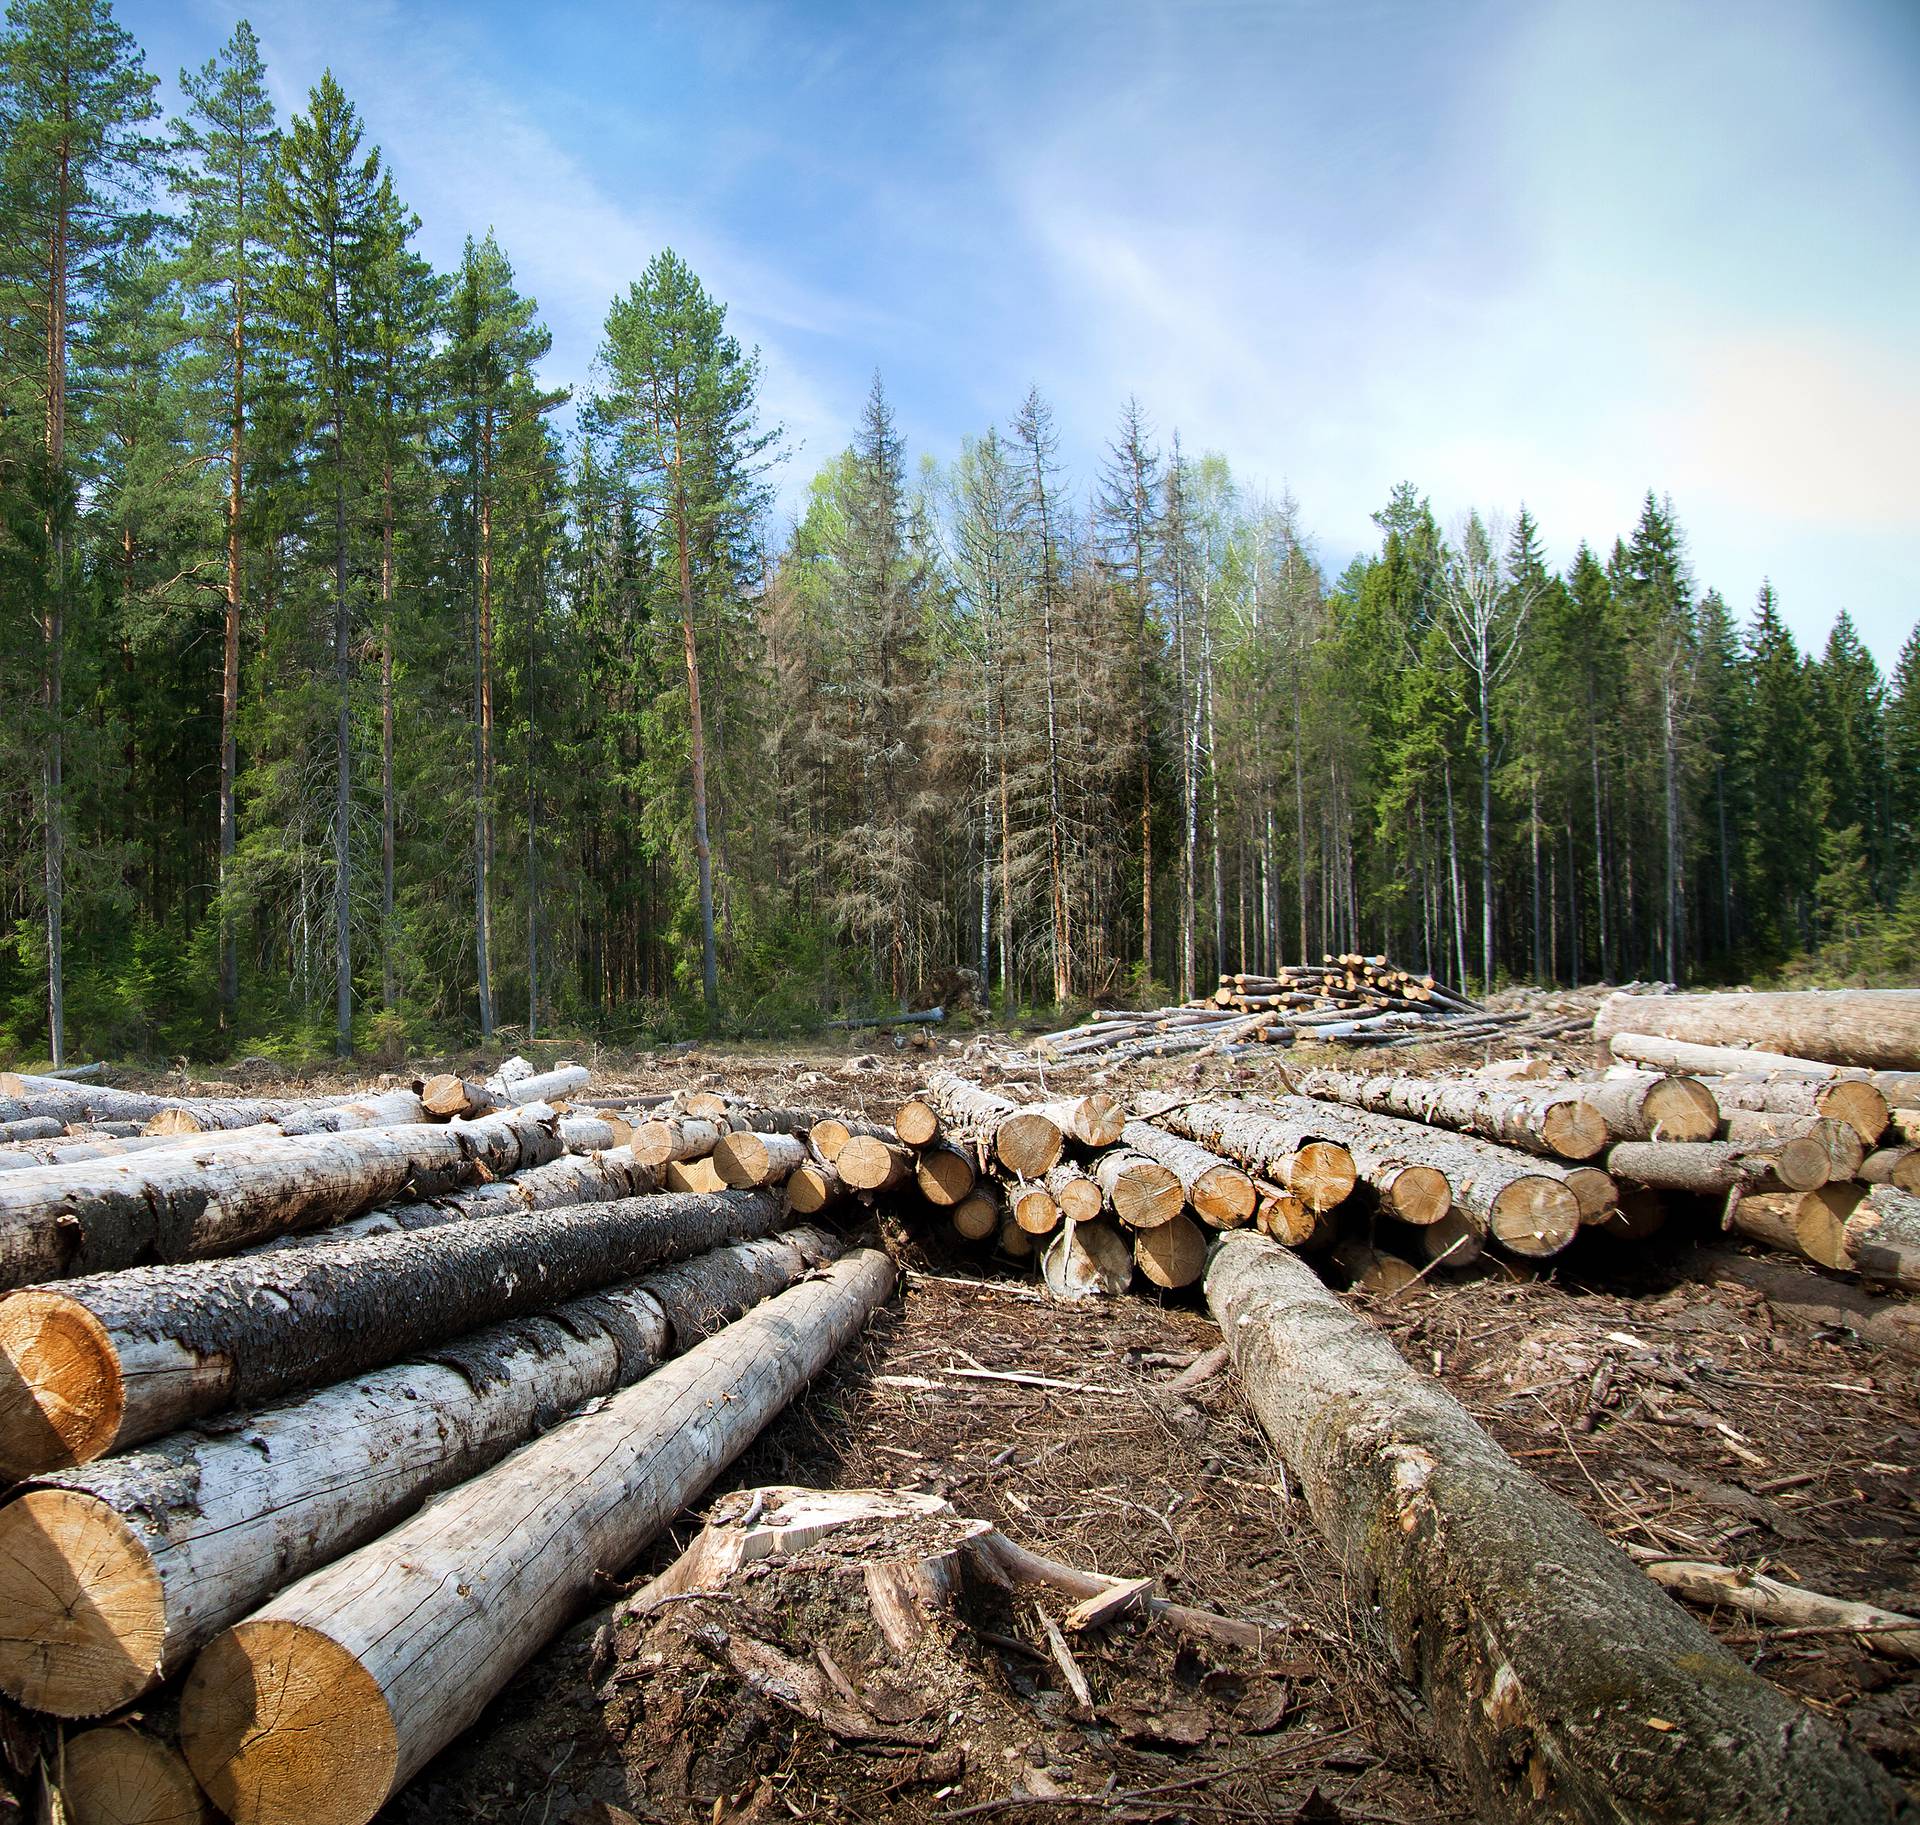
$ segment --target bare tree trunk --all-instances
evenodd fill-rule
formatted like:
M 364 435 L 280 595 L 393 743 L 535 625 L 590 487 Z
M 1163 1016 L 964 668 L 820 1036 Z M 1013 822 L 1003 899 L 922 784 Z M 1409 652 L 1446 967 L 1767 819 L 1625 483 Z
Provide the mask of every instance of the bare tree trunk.
M 1297 678 L 1293 692 L 1294 728 L 1293 762 L 1296 809 L 1296 859 L 1300 942 L 1299 961 L 1304 965 L 1310 958 L 1308 911 L 1306 824 L 1305 819 L 1301 695 Z
M 1465 914 L 1458 849 L 1454 802 L 1451 784 L 1450 756 L 1443 759 L 1443 772 L 1446 790 L 1450 885 L 1458 983 L 1464 987 L 1467 977 L 1466 962 Z
M 474 759 L 475 941 L 478 1003 L 482 1039 L 491 1038 L 495 1020 L 491 978 L 489 877 L 492 855 L 490 808 L 493 706 L 491 670 L 492 648 L 491 601 L 491 414 L 479 412 L 480 439 L 476 455 L 475 521 L 474 698 Z
M 381 589 L 382 615 L 381 656 L 381 779 L 382 893 L 381 948 L 383 1007 L 391 1013 L 397 1001 L 394 956 L 396 828 L 394 762 L 394 647 L 392 618 L 394 553 L 393 465 L 390 454 L 383 466 Z
M 46 528 L 51 577 L 43 623 L 43 704 L 46 711 L 45 750 L 43 763 L 44 835 L 49 1053 L 56 1069 L 65 1063 L 63 926 L 64 874 L 64 644 L 67 579 L 65 523 L 67 490 L 65 470 L 69 229 L 72 206 L 71 141 L 61 142 L 49 263 L 47 335 L 47 409 L 45 443 L 50 495 Z
M 226 897 L 231 890 L 236 838 L 237 715 L 243 579 L 242 562 L 245 336 L 246 300 L 244 274 L 235 275 L 232 335 L 233 370 L 230 400 L 229 482 L 226 506 L 226 587 L 223 644 L 219 793 L 218 884 L 221 897 L 219 956 L 220 1024 L 230 1028 L 237 1015 L 238 988 L 237 935 Z M 240 204 L 245 206 L 243 174 Z
M 719 1007 L 711 853 L 709 841 L 705 741 L 695 629 L 690 527 L 679 424 L 676 420 L 675 454 L 673 460 L 674 509 L 684 656 L 688 684 L 694 832 L 702 926 L 702 974 L 704 1002 L 709 1019 L 717 1016 Z
M 1491 992 L 1493 980 L 1494 879 L 1492 861 L 1492 822 L 1490 700 L 1488 662 L 1483 653 L 1478 696 L 1481 849 L 1482 853 L 1482 992 Z
M 1590 676 L 1587 685 L 1597 914 L 1597 939 L 1602 980 L 1610 980 L 1613 974 L 1612 955 L 1609 939 L 1606 863 L 1602 821 L 1602 790 L 1597 721 Z
M 352 976 L 350 942 L 350 828 L 351 770 L 350 627 L 344 429 L 344 400 L 337 389 L 334 398 L 335 670 L 338 695 L 334 849 L 335 868 L 334 907 L 336 958 L 336 1051 L 341 1058 L 352 1055 Z
M 1544 980 L 1545 961 L 1542 916 L 1539 799 L 1539 782 L 1536 770 L 1530 784 L 1530 827 L 1532 915 L 1532 973 L 1536 983 Z

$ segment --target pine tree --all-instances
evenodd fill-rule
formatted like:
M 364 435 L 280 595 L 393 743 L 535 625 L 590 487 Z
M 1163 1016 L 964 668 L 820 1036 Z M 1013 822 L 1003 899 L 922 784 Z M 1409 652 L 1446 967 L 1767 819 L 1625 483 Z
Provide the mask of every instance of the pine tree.
M 328 503 L 330 524 L 313 517 L 305 530 L 311 550 L 326 554 L 332 594 L 332 680 L 335 716 L 332 828 L 332 914 L 335 990 L 335 1046 L 341 1057 L 352 1053 L 352 608 L 349 524 L 366 452 L 358 446 L 367 387 L 374 365 L 371 270 L 380 245 L 381 165 L 377 149 L 361 153 L 362 127 L 357 113 L 328 70 L 310 95 L 308 111 L 294 119 L 280 147 L 269 190 L 268 217 L 277 256 L 266 287 L 277 347 L 296 399 L 309 481 Z
M 227 480 L 225 508 L 225 606 L 223 620 L 218 782 L 219 994 L 221 1025 L 232 1026 L 238 1006 L 238 958 L 231 898 L 236 838 L 235 803 L 242 627 L 245 597 L 244 548 L 248 469 L 248 367 L 267 256 L 267 190 L 277 156 L 278 134 L 257 39 L 244 19 L 218 54 L 197 72 L 180 72 L 188 113 L 176 125 L 169 181 L 185 217 L 178 279 L 204 350 L 197 377 L 207 389 L 207 415 L 224 428 L 224 438 L 202 445 L 220 449 Z
M 43 432 L 36 460 L 24 475 L 38 509 L 39 547 L 32 580 L 41 634 L 39 712 L 48 1045 L 56 1066 L 65 1060 L 64 906 L 67 810 L 65 681 L 68 603 L 75 583 L 73 527 L 77 501 L 70 433 L 87 427 L 70 423 L 69 372 L 76 336 L 82 347 L 114 262 L 146 236 L 151 224 L 141 208 L 153 174 L 157 148 L 143 130 L 159 111 L 141 53 L 103 0 L 11 0 L 0 45 L 0 216 L 6 228 L 4 299 L 6 390 Z
M 1860 640 L 1850 616 L 1843 610 L 1836 620 L 1813 677 L 1813 702 L 1830 796 L 1829 828 L 1858 827 L 1871 878 L 1879 887 L 1886 876 L 1886 787 L 1883 735 L 1884 686 L 1876 663 Z
M 713 300 L 683 261 L 669 249 L 654 257 L 643 276 L 610 308 L 600 360 L 606 381 L 595 403 L 596 418 L 617 433 L 621 462 L 643 496 L 667 558 L 684 653 L 695 853 L 698 879 L 703 994 L 709 1020 L 718 1014 L 719 997 L 698 628 L 703 605 L 711 612 L 743 593 L 747 534 L 761 497 L 759 465 L 775 434 L 754 426 L 760 362 L 725 331 L 726 307 Z

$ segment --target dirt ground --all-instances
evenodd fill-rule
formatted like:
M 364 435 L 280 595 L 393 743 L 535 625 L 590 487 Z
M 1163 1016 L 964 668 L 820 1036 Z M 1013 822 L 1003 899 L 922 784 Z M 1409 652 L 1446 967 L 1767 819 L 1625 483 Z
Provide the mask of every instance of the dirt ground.
M 750 1596 L 732 1624 L 796 1658 L 821 1648 L 897 1726 L 889 1740 L 846 1741 L 729 1675 L 688 1607 L 640 1627 L 599 1609 L 531 1660 L 484 1717 L 385 1810 L 387 1825 L 470 1818 L 510 1825 L 716 1825 L 725 1820 L 1049 1819 L 1450 1821 L 1474 1816 L 1450 1769 L 1433 1759 L 1419 1699 L 1395 1680 L 1374 1627 L 1226 1374 L 1177 1393 L 1168 1384 L 1220 1340 L 1196 1294 L 1055 1308 L 1019 1274 L 887 1216 L 882 1229 L 907 1271 L 901 1293 L 873 1326 L 646 1557 L 607 1589 L 608 1602 L 666 1566 L 728 1492 L 774 1483 L 929 1491 L 1051 1557 L 1104 1573 L 1152 1575 L 1169 1598 L 1271 1627 L 1261 1653 L 1199 1647 L 1162 1623 L 1123 1622 L 1076 1649 L 1094 1703 L 1079 1707 L 1049 1653 L 1041 1606 L 970 1592 L 953 1638 L 966 1678 L 901 1689 L 849 1603 Z M 1513 1455 L 1620 1544 L 1758 1569 L 1820 1591 L 1920 1613 L 1920 1362 L 1864 1337 L 1874 1302 L 1837 1277 L 1725 1241 L 1705 1211 L 1678 1210 L 1659 1236 L 1635 1247 L 1588 1236 L 1541 1274 L 1489 1261 L 1368 1307 L 1412 1361 L 1447 1384 Z M 890 1111 L 933 1063 L 964 1056 L 942 1037 L 900 1047 L 871 1035 L 774 1054 L 719 1047 L 593 1058 L 597 1084 L 622 1088 L 724 1087 L 768 1102 Z M 1702 1619 L 1771 1681 L 1826 1717 L 1920 1797 L 1920 1666 L 1871 1654 L 1853 1638 L 1773 1627 L 1721 1610 Z M 977 1045 L 965 1062 L 982 1079 L 1044 1088 L 1277 1090 L 1286 1058 L 1049 1071 Z M 981 1379 L 982 1369 L 1045 1377 L 1063 1387 Z M 262 1090 L 269 1073 L 238 1071 L 233 1087 Z

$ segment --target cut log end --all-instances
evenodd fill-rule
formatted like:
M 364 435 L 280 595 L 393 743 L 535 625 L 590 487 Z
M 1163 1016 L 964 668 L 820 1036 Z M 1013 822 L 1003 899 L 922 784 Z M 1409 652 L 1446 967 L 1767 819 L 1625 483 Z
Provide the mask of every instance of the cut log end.
M 1237 1227 L 1253 1220 L 1257 1206 L 1257 1193 L 1251 1176 L 1236 1166 L 1224 1164 L 1205 1170 L 1194 1182 L 1191 1193 L 1192 1208 L 1203 1220 L 1217 1228 Z
M 355 1657 L 316 1629 L 281 1620 L 261 1619 L 242 1623 L 214 1640 L 196 1661 L 182 1693 L 181 1746 L 191 1770 L 215 1805 L 238 1825 L 365 1825 L 389 1796 L 398 1766 L 398 1738 L 393 1718 L 376 1682 Z
M 1002 1221 L 999 1203 L 988 1192 L 976 1190 L 953 1208 L 952 1222 L 956 1233 L 969 1242 L 983 1241 L 997 1234 Z
M 61 1790 L 66 1816 L 75 1825 L 199 1825 L 207 1816 L 201 1793 L 181 1755 L 144 1730 L 121 1725 L 84 1730 L 66 1742 Z
M 52 1289 L 22 1290 L 0 1300 L 0 1484 L 37 1472 L 90 1461 L 112 1448 L 123 1417 L 126 1393 L 116 1350 L 105 1328 L 82 1304 Z
M 1603 1224 L 1621 1200 L 1619 1186 L 1612 1176 L 1599 1167 L 1573 1167 L 1565 1173 L 1565 1183 L 1574 1196 L 1582 1224 Z
M 1471 1220 L 1458 1210 L 1451 1210 L 1439 1219 L 1421 1229 L 1420 1240 L 1427 1259 L 1451 1270 L 1461 1269 L 1478 1260 L 1485 1250 L 1481 1232 Z
M 1822 1087 L 1815 1099 L 1821 1115 L 1851 1126 L 1859 1136 L 1863 1147 L 1873 1147 L 1885 1132 L 1890 1121 L 1890 1109 L 1886 1096 L 1872 1084 L 1850 1080 L 1841 1080 Z
M 895 1133 L 903 1144 L 917 1148 L 930 1146 L 939 1136 L 940 1124 L 937 1112 L 929 1102 L 915 1098 L 903 1103 L 896 1112 L 894 1119 Z
M 1512 1253 L 1534 1258 L 1554 1256 L 1570 1245 L 1579 1231 L 1580 1219 L 1579 1204 L 1572 1190 L 1561 1180 L 1531 1173 L 1511 1181 L 1493 1198 L 1488 1227 L 1493 1237 Z
M 1043 1186 L 1023 1185 L 1009 1188 L 1008 1196 L 1015 1224 L 1030 1236 L 1047 1236 L 1059 1226 L 1061 1214 L 1058 1206 Z
M 942 1207 L 956 1207 L 974 1191 L 977 1176 L 972 1162 L 958 1148 L 934 1147 L 919 1156 L 915 1164 L 916 1181 L 923 1196 L 932 1204 Z
M 161 1664 L 165 1627 L 165 1597 L 150 1554 L 114 1509 L 93 1497 L 65 1490 L 36 1489 L 0 1510 L 0 1633 L 0 1689 L 26 1707 L 69 1718 L 98 1717 L 130 1703 L 151 1686 Z
M 1717 1100 L 1707 1086 L 1693 1077 L 1666 1077 L 1649 1087 L 1642 1106 L 1652 1135 L 1657 1139 L 1690 1142 L 1711 1140 L 1717 1133 L 1721 1116 Z
M 819 1159 L 829 1164 L 835 1163 L 851 1138 L 851 1131 L 846 1122 L 838 1118 L 828 1117 L 814 1123 L 809 1130 L 809 1141 Z
M 1549 1104 L 1542 1117 L 1541 1134 L 1545 1143 L 1554 1153 L 1569 1159 L 1582 1160 L 1591 1158 L 1603 1151 L 1611 1137 L 1603 1115 L 1591 1105 L 1577 1098 Z
M 1423 1227 L 1439 1223 L 1452 1210 L 1452 1194 L 1448 1179 L 1440 1169 L 1421 1165 L 1404 1165 L 1395 1170 L 1390 1181 L 1381 1191 L 1383 1201 L 1394 1216 L 1414 1226 Z
M 809 1162 L 798 1167 L 785 1182 L 790 1209 L 799 1214 L 810 1215 L 819 1212 L 839 1198 L 842 1187 L 838 1174 L 832 1166 Z
M 1316 1140 L 1308 1142 L 1293 1155 L 1287 1177 L 1287 1189 L 1312 1210 L 1318 1212 L 1334 1209 L 1351 1194 L 1357 1181 L 1357 1173 L 1351 1153 L 1341 1144 Z
M 1147 1280 L 1162 1288 L 1175 1289 L 1192 1285 L 1202 1277 L 1209 1244 L 1205 1232 L 1184 1215 L 1178 1213 L 1168 1221 L 1137 1232 L 1133 1240 L 1134 1263 Z
M 735 1132 L 721 1137 L 712 1154 L 714 1166 L 724 1184 L 730 1187 L 746 1189 L 762 1186 L 774 1175 L 769 1148 L 761 1136 L 751 1132 Z
M 1048 1117 L 1035 1111 L 1019 1110 L 1000 1120 L 995 1133 L 994 1146 L 997 1156 L 1008 1169 L 1025 1178 L 1041 1178 L 1059 1160 L 1065 1140 L 1060 1127 Z

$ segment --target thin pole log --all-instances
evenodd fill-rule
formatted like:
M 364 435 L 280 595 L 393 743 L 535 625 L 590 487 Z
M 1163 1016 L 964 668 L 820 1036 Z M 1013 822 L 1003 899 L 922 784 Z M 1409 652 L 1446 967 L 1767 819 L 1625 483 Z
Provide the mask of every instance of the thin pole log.
M 181 1740 L 190 1766 L 217 1806 L 240 1825 L 295 1817 L 317 1825 L 366 1825 L 388 1798 L 475 1719 L 516 1670 L 563 1624 L 600 1577 L 625 1565 L 756 1437 L 765 1424 L 857 1334 L 894 1288 L 894 1267 L 881 1252 L 860 1249 L 813 1280 L 774 1298 L 665 1367 L 431 1504 L 413 1520 L 289 1588 L 205 1649 L 181 1693 Z

